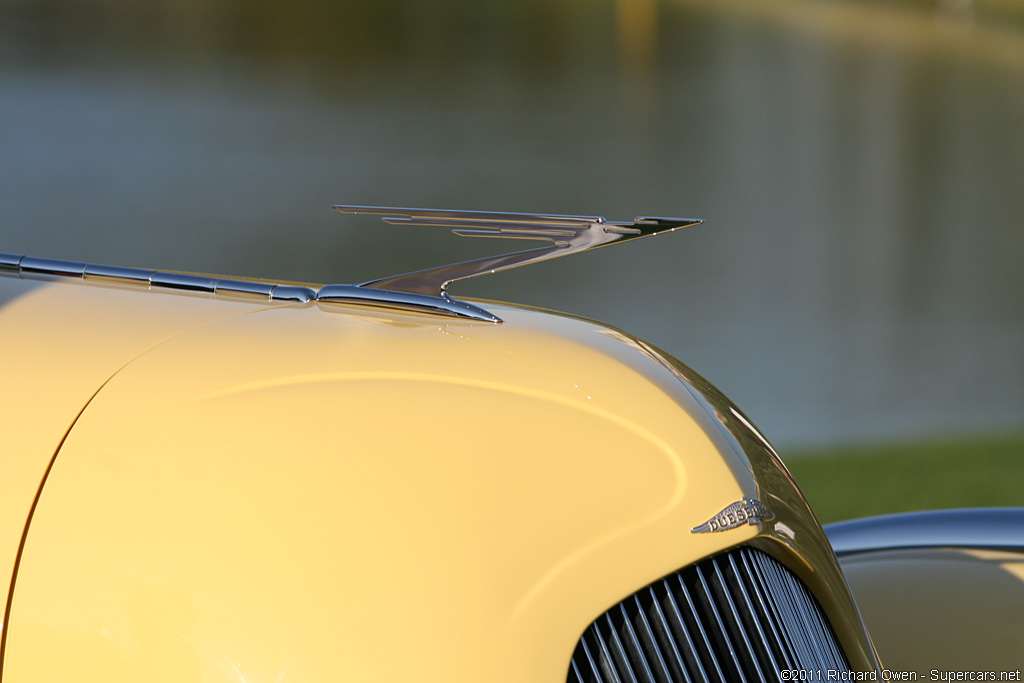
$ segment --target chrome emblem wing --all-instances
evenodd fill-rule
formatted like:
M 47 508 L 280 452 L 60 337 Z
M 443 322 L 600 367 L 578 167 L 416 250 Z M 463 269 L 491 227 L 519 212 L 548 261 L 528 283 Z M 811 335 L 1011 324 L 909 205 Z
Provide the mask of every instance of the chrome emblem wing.
M 754 525 L 762 521 L 769 521 L 775 518 L 774 512 L 767 506 L 756 499 L 744 497 L 739 501 L 734 503 L 725 508 L 706 522 L 691 529 L 691 533 L 707 533 L 723 531 L 742 526 L 744 523 Z

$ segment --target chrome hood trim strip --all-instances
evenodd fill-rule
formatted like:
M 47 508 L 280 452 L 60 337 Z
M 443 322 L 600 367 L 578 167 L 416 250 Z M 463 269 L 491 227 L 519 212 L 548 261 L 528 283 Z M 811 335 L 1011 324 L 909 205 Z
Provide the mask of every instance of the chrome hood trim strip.
M 0 272 L 9 272 L 18 273 L 20 269 L 20 263 L 23 258 L 22 256 L 4 253 L 0 253 Z
M 488 311 L 468 303 L 451 298 L 445 291 L 438 296 L 424 295 L 365 287 L 360 285 L 326 285 L 319 289 L 316 297 L 317 301 L 332 303 L 344 303 L 358 305 L 373 305 L 417 310 L 468 318 L 499 324 L 502 320 Z
M 226 279 L 199 275 L 101 265 L 0 253 L 0 273 L 11 273 L 27 279 L 43 279 L 70 278 L 103 283 L 174 289 L 193 292 L 262 298 L 270 300 L 308 302 L 316 299 L 316 290 L 306 287 L 250 281 Z
M 301 286 L 170 272 L 83 263 L 0 253 L 0 273 L 27 279 L 44 280 L 68 278 L 100 283 L 171 289 L 224 296 L 260 299 L 272 301 L 307 303 L 313 301 L 341 304 L 379 306 L 454 316 L 500 324 L 500 318 L 479 307 L 450 298 L 446 293 L 436 297 L 362 287 L 357 285 L 326 285 L 317 289 Z
M 824 529 L 837 555 L 886 550 L 917 548 L 963 548 L 1024 551 L 1024 508 L 969 508 L 912 512 L 857 519 L 824 525 Z

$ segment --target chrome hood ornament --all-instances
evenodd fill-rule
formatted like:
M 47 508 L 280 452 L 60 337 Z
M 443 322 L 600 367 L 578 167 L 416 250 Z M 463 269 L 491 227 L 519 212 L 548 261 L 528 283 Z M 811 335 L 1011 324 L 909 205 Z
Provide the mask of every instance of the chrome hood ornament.
M 775 514 L 768 506 L 753 498 L 745 497 L 725 508 L 706 522 L 691 529 L 691 533 L 707 533 L 723 531 L 738 527 L 744 524 L 754 525 L 760 522 L 774 520 Z
M 341 205 L 332 208 L 342 213 L 383 216 L 384 222 L 397 225 L 414 225 L 452 228 L 453 233 L 461 236 L 540 240 L 551 242 L 548 246 L 430 268 L 353 285 L 333 286 L 319 298 L 329 300 L 400 302 L 413 306 L 438 308 L 451 314 L 501 323 L 497 317 L 473 305 L 452 299 L 447 294 L 447 286 L 454 281 L 534 263 L 637 238 L 650 236 L 698 224 L 702 220 L 677 218 L 637 217 L 631 222 L 611 222 L 602 217 L 589 216 L 510 213 Z
M 219 295 L 307 303 L 314 301 L 360 304 L 448 315 L 496 323 L 502 322 L 498 317 L 477 306 L 450 298 L 445 290 L 451 282 L 562 256 L 611 244 L 671 231 L 703 222 L 693 219 L 638 217 L 632 222 L 610 222 L 601 217 L 396 208 L 343 205 L 333 207 L 341 213 L 380 215 L 387 223 L 452 227 L 455 234 L 463 236 L 542 240 L 552 243 L 548 246 L 441 266 L 356 284 L 333 284 L 315 288 L 285 283 L 232 279 L 183 273 L 119 267 L 0 253 L 0 273 L 27 278 L 74 278 L 95 282 L 175 289 Z

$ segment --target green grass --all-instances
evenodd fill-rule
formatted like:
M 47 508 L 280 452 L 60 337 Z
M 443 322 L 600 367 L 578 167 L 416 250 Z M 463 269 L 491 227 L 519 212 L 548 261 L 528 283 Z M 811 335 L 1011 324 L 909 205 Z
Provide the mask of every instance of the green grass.
M 823 523 L 856 517 L 925 509 L 961 507 L 1024 506 L 1024 435 L 861 447 L 798 451 L 783 455 L 786 463 Z

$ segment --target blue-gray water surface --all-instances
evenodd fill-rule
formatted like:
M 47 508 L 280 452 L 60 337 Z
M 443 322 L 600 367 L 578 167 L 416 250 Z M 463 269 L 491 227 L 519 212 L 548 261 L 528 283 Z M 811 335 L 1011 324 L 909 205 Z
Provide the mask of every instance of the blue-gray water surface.
M 359 12 L 314 0 L 293 3 L 132 3 L 119 1 L 49 2 L 0 5 L 0 251 L 112 264 L 322 282 L 354 282 L 489 253 L 506 245 L 334 214 L 332 203 L 594 214 L 625 220 L 637 215 L 695 216 L 708 223 L 681 232 L 458 284 L 452 294 L 515 301 L 592 317 L 635 333 L 680 358 L 729 394 L 775 442 L 789 446 L 1024 429 L 1024 31 L 959 14 L 867 3 L 700 1 L 449 3 L 427 9 L 395 0 Z

